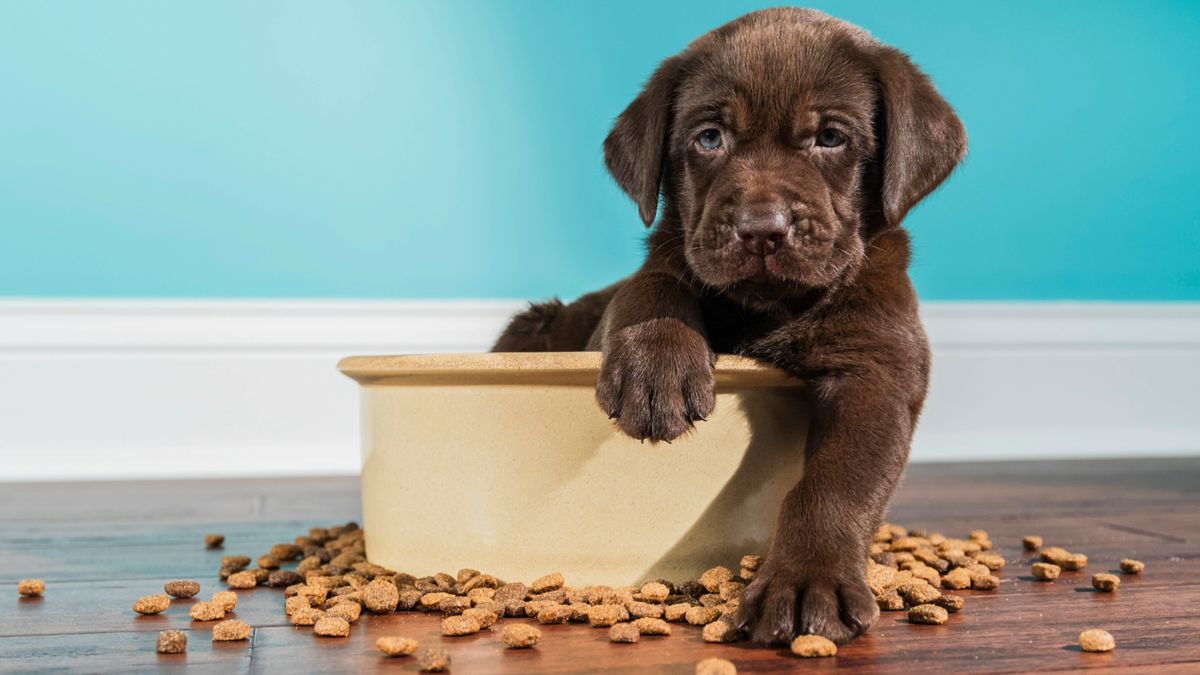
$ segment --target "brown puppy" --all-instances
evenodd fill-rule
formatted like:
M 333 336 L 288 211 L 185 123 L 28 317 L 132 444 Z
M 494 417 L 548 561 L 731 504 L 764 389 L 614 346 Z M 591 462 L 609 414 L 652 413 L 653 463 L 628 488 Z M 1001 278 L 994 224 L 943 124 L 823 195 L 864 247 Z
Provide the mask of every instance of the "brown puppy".
M 966 152 L 966 132 L 950 107 L 903 53 L 878 43 L 860 29 L 815 11 L 786 8 L 751 13 L 696 40 L 682 53 L 665 61 L 616 123 L 605 143 L 606 164 L 621 187 L 636 201 L 646 225 L 653 223 L 662 193 L 663 216 L 649 238 L 647 260 L 634 276 L 566 306 L 554 301 L 518 314 L 494 348 L 499 351 L 600 349 L 604 353 L 596 400 L 623 431 L 636 438 L 671 441 L 705 418 L 714 405 L 714 352 L 744 353 L 789 372 L 811 384 L 812 421 L 804 477 L 784 501 L 768 558 L 742 598 L 737 623 L 747 637 L 769 645 L 811 632 L 842 643 L 865 631 L 879 615 L 864 578 L 871 537 L 902 472 L 927 386 L 930 357 L 908 273 L 909 238 L 900 225 L 906 213 L 946 178 Z

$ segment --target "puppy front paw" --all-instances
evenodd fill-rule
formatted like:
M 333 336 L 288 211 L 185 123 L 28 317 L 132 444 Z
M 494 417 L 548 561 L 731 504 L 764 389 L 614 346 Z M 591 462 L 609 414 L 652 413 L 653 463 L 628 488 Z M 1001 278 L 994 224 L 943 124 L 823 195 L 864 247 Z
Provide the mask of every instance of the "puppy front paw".
M 830 564 L 815 565 L 769 557 L 743 593 L 734 623 L 742 636 L 754 642 L 765 645 L 789 644 L 797 635 L 821 635 L 840 645 L 848 642 L 866 631 L 879 617 L 879 608 L 864 578 L 865 561 L 836 560 Z
M 623 432 L 638 440 L 671 441 L 689 431 L 695 422 L 705 419 L 715 406 L 714 356 L 704 337 L 676 319 L 656 319 L 624 328 L 611 337 L 604 354 L 596 391 L 597 402 Z

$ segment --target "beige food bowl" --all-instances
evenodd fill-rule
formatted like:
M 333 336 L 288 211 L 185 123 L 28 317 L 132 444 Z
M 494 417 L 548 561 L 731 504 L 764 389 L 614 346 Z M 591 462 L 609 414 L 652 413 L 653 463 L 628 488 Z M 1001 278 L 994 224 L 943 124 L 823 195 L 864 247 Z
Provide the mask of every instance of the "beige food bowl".
M 509 580 L 529 580 L 553 571 L 563 571 L 571 585 L 629 585 L 653 578 L 690 579 L 716 564 L 735 565 L 744 552 L 766 552 L 779 503 L 802 474 L 807 417 L 802 383 L 742 357 L 720 356 L 716 366 L 717 402 L 715 411 L 688 436 L 669 444 L 640 443 L 618 432 L 593 400 L 601 354 L 571 353 L 366 356 L 343 359 L 338 368 L 362 385 L 362 494 L 368 558 L 381 565 L 421 575 L 472 567 Z

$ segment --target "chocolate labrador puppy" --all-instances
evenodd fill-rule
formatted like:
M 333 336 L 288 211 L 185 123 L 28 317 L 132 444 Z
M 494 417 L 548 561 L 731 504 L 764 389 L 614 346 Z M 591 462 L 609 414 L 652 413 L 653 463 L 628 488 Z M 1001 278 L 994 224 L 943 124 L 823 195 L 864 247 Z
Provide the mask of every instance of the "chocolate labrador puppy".
M 699 38 L 680 54 L 664 61 L 618 120 L 604 144 L 606 166 L 636 203 L 647 226 L 653 225 L 662 195 L 662 217 L 648 238 L 647 260 L 633 276 L 569 304 L 541 303 L 516 316 L 493 348 L 498 351 L 603 351 L 596 401 L 622 431 L 635 438 L 668 442 L 688 432 L 714 408 L 714 352 L 752 356 L 809 382 L 812 416 L 804 476 L 783 502 L 770 552 L 742 598 L 736 624 L 745 637 L 764 644 L 785 643 L 798 634 L 820 634 L 842 644 L 863 632 L 877 619 L 879 610 L 864 578 L 870 543 L 904 467 L 927 387 L 930 355 L 909 276 L 910 243 L 901 223 L 911 208 L 944 181 L 966 153 L 966 133 L 951 107 L 903 53 L 879 43 L 861 29 L 815 11 L 782 7 L 748 14 Z

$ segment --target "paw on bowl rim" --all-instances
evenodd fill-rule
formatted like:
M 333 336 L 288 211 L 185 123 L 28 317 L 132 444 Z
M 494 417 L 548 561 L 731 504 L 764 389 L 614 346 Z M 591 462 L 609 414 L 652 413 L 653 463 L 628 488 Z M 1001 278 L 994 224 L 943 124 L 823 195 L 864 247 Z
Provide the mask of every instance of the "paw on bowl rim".
M 345 357 L 336 364 L 339 370 L 362 385 L 475 384 L 522 384 L 567 385 L 595 384 L 601 363 L 601 352 L 510 352 L 367 355 Z M 717 357 L 714 374 L 718 388 L 803 387 L 803 382 L 778 369 L 744 356 L 722 354 Z

